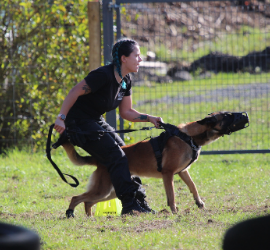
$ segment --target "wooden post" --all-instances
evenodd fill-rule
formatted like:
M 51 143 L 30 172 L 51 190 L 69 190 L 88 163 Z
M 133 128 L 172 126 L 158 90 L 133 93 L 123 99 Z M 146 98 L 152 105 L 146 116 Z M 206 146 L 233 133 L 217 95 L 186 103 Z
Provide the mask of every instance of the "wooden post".
M 101 66 L 101 35 L 100 14 L 100 5 L 99 1 L 95 1 L 97 2 L 88 2 L 88 17 L 89 37 L 89 69 L 90 71 L 95 69 Z

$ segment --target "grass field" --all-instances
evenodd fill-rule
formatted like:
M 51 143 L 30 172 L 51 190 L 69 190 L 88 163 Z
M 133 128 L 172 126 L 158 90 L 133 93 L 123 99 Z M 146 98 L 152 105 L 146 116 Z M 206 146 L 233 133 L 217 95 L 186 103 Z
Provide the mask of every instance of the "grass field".
M 162 179 L 143 178 L 143 182 L 148 195 L 147 200 L 155 210 L 160 212 L 156 215 L 151 214 L 125 217 L 85 217 L 82 203 L 77 207 L 74 219 L 65 219 L 65 212 L 72 196 L 84 192 L 89 175 L 96 168 L 87 166 L 81 167 L 74 166 L 69 162 L 62 149 L 57 149 L 52 156 L 63 172 L 75 175 L 82 184 L 76 189 L 70 187 L 61 180 L 43 153 L 18 152 L 18 150 L 10 151 L 7 156 L 1 156 L 0 163 L 0 190 L 1 194 L 0 209 L 0 220 L 6 222 L 26 227 L 37 232 L 41 239 L 43 249 L 180 249 L 184 250 L 197 249 L 221 249 L 222 239 L 226 230 L 234 224 L 245 219 L 270 213 L 270 197 L 268 192 L 270 181 L 270 154 L 201 156 L 197 162 L 191 167 L 190 172 L 206 205 L 206 209 L 200 211 L 195 205 L 193 199 L 186 186 L 179 177 L 175 176 L 176 201 L 179 211 L 177 215 L 168 214 L 169 209 L 166 205 L 166 199 Z

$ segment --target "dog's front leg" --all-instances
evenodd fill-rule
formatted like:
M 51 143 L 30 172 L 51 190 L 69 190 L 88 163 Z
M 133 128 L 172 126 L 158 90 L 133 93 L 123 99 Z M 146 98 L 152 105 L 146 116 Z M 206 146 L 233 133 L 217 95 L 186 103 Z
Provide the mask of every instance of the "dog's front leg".
M 196 186 L 191 177 L 188 171 L 189 170 L 185 170 L 185 171 L 179 173 L 179 175 L 184 182 L 185 182 L 189 189 L 191 193 L 192 193 L 195 200 L 196 204 L 199 208 L 204 208 L 204 203 L 201 199 L 197 190 Z
M 173 178 L 173 174 L 169 172 L 167 173 L 162 173 L 163 180 L 167 197 L 167 202 L 169 207 L 170 206 L 172 213 L 177 213 L 176 205 L 175 202 L 174 185 Z

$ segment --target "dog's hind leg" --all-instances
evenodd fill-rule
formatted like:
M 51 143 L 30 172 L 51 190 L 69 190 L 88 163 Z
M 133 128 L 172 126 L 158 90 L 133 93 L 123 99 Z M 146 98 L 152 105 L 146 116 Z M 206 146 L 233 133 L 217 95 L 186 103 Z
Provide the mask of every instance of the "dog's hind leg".
M 164 172 L 166 173 L 162 173 L 162 176 L 165 189 L 167 197 L 168 206 L 170 206 L 172 213 L 177 213 L 177 211 L 175 201 L 174 186 L 173 177 L 173 173 L 169 172 Z
M 88 216 L 92 216 L 92 206 L 96 204 L 98 202 L 84 202 L 85 210 L 86 215 Z M 108 197 L 105 198 L 99 201 L 100 202 L 113 199 L 116 198 L 116 195 L 114 190 L 113 190 Z
M 66 212 L 67 217 L 74 217 L 73 213 L 76 206 L 83 202 L 87 203 L 86 207 L 85 207 L 87 215 L 91 216 L 91 207 L 98 202 L 106 199 L 111 196 L 111 192 L 113 191 L 113 187 L 110 178 L 109 174 L 105 168 L 101 167 L 94 171 L 90 178 L 88 187 L 88 191 L 80 195 L 72 197 L 68 210 Z
M 204 208 L 204 203 L 201 199 L 197 190 L 196 186 L 191 177 L 188 171 L 189 170 L 186 170 L 179 173 L 178 174 L 180 177 L 185 183 L 188 187 L 191 193 L 192 193 L 197 206 L 200 208 Z
M 85 212 L 87 216 L 92 216 L 93 215 L 92 212 L 92 206 L 96 204 L 93 202 L 84 202 Z

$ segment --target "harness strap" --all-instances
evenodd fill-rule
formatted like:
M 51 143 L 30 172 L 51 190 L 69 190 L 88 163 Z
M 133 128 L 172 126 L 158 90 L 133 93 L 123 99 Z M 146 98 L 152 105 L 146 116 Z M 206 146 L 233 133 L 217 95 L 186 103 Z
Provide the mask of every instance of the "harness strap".
M 182 171 L 192 164 L 198 157 L 199 155 L 199 149 L 200 151 L 201 147 L 196 145 L 195 144 L 193 141 L 192 137 L 191 137 L 184 133 L 179 130 L 179 132 L 177 136 L 182 140 L 185 142 L 192 148 L 193 152 L 192 158 L 191 160 L 185 168 L 180 171 Z
M 46 147 L 46 154 L 48 159 L 51 163 L 62 179 L 62 180 L 68 184 L 73 187 L 77 187 L 79 185 L 79 181 L 73 176 L 68 174 L 62 173 L 61 171 L 54 162 L 51 157 L 51 150 L 50 146 L 51 142 L 51 136 L 54 125 L 53 123 L 50 127 L 47 140 Z M 68 176 L 74 180 L 75 182 L 75 184 L 69 183 L 66 179 L 64 175 Z
M 188 167 L 193 162 L 198 158 L 199 153 L 198 153 L 201 148 L 201 147 L 196 145 L 193 141 L 192 137 L 191 137 L 184 133 L 179 130 L 176 126 L 169 124 L 165 124 L 160 122 L 160 124 L 165 130 L 165 132 L 163 132 L 157 137 L 151 139 L 150 142 L 153 148 L 157 162 L 158 167 L 157 169 L 160 173 L 162 170 L 162 153 L 165 146 L 165 145 L 170 137 L 175 136 L 179 137 L 179 138 L 185 142 L 192 148 L 193 152 L 192 158 L 188 165 L 182 170 L 182 171 Z
M 157 137 L 153 138 L 152 139 L 151 137 L 150 142 L 154 151 L 155 156 L 157 161 L 157 171 L 160 172 L 162 171 L 162 155 L 163 147 L 161 150 L 159 143 L 159 138 Z

